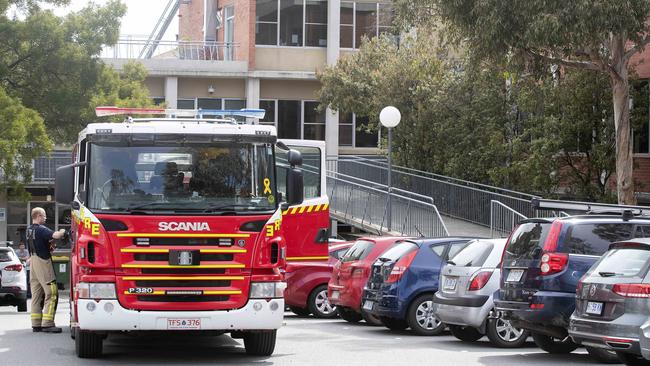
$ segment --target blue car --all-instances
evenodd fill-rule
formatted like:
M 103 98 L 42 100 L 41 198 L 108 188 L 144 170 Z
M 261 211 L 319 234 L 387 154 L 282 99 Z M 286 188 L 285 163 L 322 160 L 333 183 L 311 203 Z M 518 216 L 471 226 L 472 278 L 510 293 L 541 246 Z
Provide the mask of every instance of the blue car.
M 419 335 L 435 335 L 441 333 L 445 326 L 434 315 L 432 306 L 433 295 L 438 289 L 440 273 L 442 267 L 446 261 L 464 247 L 473 238 L 453 237 L 444 238 L 403 240 L 395 244 L 381 255 L 373 264 L 368 282 L 363 292 L 362 303 L 363 310 L 380 319 L 385 326 L 393 330 L 403 330 L 410 327 L 412 331 Z
M 612 242 L 621 241 L 650 234 L 650 219 L 634 216 L 628 211 L 622 214 L 572 216 L 555 220 L 537 219 L 524 220 L 512 233 L 503 256 L 499 300 L 495 300 L 496 310 L 501 312 L 504 319 L 510 320 L 513 326 L 529 330 L 536 344 L 542 349 L 550 353 L 568 353 L 579 347 L 568 336 L 569 320 L 574 311 L 577 285 L 580 279 L 608 248 Z M 585 344 L 587 351 L 599 361 L 612 362 L 616 359 L 613 353 L 599 348 L 591 347 Z

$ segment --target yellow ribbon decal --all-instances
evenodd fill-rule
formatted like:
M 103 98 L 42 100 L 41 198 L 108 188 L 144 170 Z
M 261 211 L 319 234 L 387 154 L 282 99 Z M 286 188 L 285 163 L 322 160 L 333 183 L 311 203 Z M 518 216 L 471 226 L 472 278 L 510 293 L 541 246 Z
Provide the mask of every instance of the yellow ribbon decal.
M 271 184 L 270 179 L 266 178 L 263 181 L 264 186 L 264 190 L 263 194 L 272 194 L 272 191 L 270 185 Z

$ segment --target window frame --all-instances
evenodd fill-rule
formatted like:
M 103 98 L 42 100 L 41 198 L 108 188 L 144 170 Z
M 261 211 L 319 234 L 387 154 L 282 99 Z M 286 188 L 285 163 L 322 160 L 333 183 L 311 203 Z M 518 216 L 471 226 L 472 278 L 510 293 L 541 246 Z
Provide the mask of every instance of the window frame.
M 273 48 L 296 49 L 302 48 L 307 49 L 321 50 L 327 48 L 327 46 L 307 46 L 306 43 L 306 0 L 302 0 L 302 11 L 303 15 L 302 24 L 302 40 L 301 45 L 297 46 L 290 46 L 280 45 L 280 35 L 281 13 L 281 7 L 280 0 L 275 0 L 277 4 L 277 22 L 265 21 L 255 21 L 256 27 L 258 23 L 259 24 L 276 24 L 276 40 L 275 45 L 257 44 L 257 38 L 255 41 L 255 47 L 264 48 Z M 329 24 L 329 14 L 327 14 L 328 22 L 324 23 L 327 27 Z M 310 24 L 319 25 L 324 25 L 319 23 L 308 23 Z M 329 4 L 327 0 L 324 1 Z

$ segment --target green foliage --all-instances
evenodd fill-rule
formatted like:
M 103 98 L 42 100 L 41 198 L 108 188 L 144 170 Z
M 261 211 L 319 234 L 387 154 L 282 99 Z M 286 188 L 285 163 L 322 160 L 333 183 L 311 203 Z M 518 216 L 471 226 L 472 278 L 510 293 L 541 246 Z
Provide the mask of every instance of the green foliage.
M 121 17 L 125 14 L 126 7 L 117 0 L 112 0 L 102 7 L 92 4 L 78 12 L 62 17 L 55 16 L 51 11 L 41 9 L 38 3 L 67 4 L 62 0 L 45 1 L 27 0 L 0 0 L 0 29 L 0 86 L 4 87 L 8 94 L 19 98 L 25 106 L 38 111 L 45 121 L 48 133 L 56 142 L 72 141 L 78 132 L 84 127 L 83 114 L 89 104 L 98 81 L 103 72 L 103 66 L 98 56 L 103 45 L 115 43 L 118 37 Z M 16 5 L 26 12 L 24 18 L 9 18 L 6 11 L 10 5 Z
M 10 188 L 14 198 L 25 198 L 27 194 L 23 186 L 30 181 L 32 176 L 32 160 L 44 154 L 51 148 L 52 144 L 46 133 L 43 120 L 36 111 L 23 106 L 19 100 L 11 97 L 0 87 L 0 186 L 2 190 Z

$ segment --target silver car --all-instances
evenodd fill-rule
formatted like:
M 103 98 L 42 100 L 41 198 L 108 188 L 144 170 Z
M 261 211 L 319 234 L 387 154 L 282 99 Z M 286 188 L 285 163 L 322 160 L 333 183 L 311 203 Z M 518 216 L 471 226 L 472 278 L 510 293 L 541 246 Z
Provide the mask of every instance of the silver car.
M 591 268 L 578 283 L 576 301 L 576 309 L 570 320 L 569 334 L 575 342 L 585 345 L 589 353 L 606 362 L 611 362 L 614 351 L 625 364 L 650 364 L 643 359 L 640 338 L 644 338 L 645 332 L 649 332 L 646 322 L 650 316 L 650 239 L 632 239 L 632 240 L 610 244 L 610 249 Z
M 506 245 L 506 239 L 479 239 L 471 242 L 454 256 L 442 269 L 439 290 L 434 296 L 433 309 L 436 315 L 442 322 L 447 324 L 452 334 L 458 339 L 471 342 L 480 339 L 486 334 L 492 344 L 499 347 L 509 348 L 518 347 L 524 344 L 529 335 L 527 331 L 512 327 L 509 321 L 500 318 L 498 314 L 494 312 L 493 296 L 498 292 L 500 284 L 500 263 L 503 251 Z

